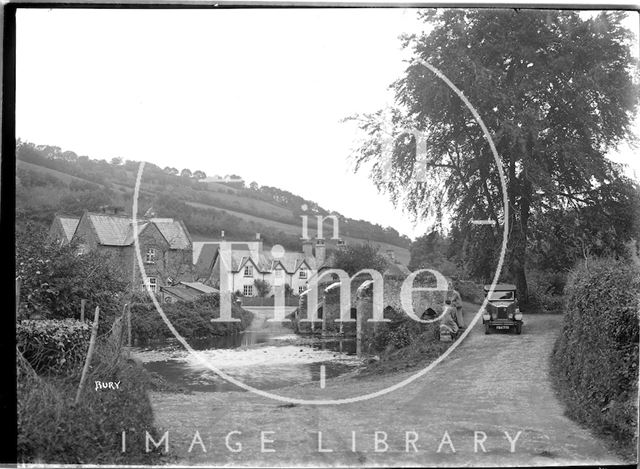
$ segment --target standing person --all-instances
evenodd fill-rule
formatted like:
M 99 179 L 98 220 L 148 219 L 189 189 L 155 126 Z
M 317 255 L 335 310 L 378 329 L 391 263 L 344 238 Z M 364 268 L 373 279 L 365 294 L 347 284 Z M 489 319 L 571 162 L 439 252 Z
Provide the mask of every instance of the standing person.
M 462 308 L 462 300 L 460 295 L 457 290 L 453 290 L 451 294 L 451 304 L 455 307 L 456 311 L 455 316 L 456 321 L 460 329 L 465 329 L 466 325 L 464 320 Z

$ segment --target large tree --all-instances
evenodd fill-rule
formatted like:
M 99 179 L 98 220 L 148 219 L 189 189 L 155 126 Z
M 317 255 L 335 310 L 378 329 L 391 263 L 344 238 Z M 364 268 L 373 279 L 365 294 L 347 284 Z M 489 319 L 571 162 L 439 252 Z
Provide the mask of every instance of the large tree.
M 527 299 L 526 264 L 530 220 L 534 214 L 590 204 L 620 180 L 621 169 L 604 155 L 630 134 L 630 127 L 637 104 L 637 88 L 633 81 L 633 61 L 629 50 L 630 32 L 622 27 L 623 12 L 604 12 L 588 19 L 573 11 L 438 9 L 421 13 L 422 18 L 433 26 L 429 33 L 405 37 L 405 47 L 411 47 L 414 56 L 436 67 L 463 92 L 482 118 L 495 142 L 505 176 L 509 210 L 509 237 L 504 276 L 515 281 L 522 299 Z M 357 169 L 368 167 L 376 184 L 396 202 L 404 204 L 416 217 L 439 216 L 445 211 L 452 214 L 455 226 L 467 231 L 472 218 L 492 219 L 496 224 L 481 227 L 489 231 L 487 242 L 492 250 L 500 245 L 504 220 L 501 183 L 489 144 L 473 115 L 445 83 L 426 67 L 414 60 L 392 86 L 397 100 L 392 109 L 358 117 L 366 138 L 356 152 Z M 416 181 L 419 170 L 427 183 Z

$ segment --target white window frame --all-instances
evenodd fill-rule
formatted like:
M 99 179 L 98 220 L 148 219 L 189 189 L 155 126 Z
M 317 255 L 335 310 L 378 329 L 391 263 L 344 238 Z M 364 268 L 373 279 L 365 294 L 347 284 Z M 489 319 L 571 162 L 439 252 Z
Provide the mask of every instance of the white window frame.
M 253 285 L 244 285 L 243 288 L 243 296 L 253 296 Z
M 253 277 L 253 266 L 248 264 L 244 266 L 244 277 Z
M 158 287 L 157 278 L 155 277 L 147 277 L 147 284 L 149 287 L 154 293 L 158 291 L 157 289 Z
M 157 256 L 157 249 L 154 247 L 148 247 L 147 249 L 146 247 L 145 258 L 145 263 L 149 264 L 153 264 L 156 262 Z
M 300 268 L 299 273 L 299 278 L 302 279 L 306 279 L 307 277 L 307 270 L 304 268 Z
M 299 294 L 303 293 L 306 289 L 306 287 L 304 286 L 299 286 L 298 289 L 298 294 Z

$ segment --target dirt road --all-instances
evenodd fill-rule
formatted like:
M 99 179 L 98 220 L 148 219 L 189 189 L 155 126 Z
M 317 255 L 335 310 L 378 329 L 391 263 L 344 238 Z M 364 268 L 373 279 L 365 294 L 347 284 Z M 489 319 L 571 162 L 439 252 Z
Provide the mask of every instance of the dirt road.
M 381 397 L 351 404 L 323 406 L 285 404 L 245 392 L 216 393 L 187 395 L 153 394 L 152 399 L 157 425 L 169 433 L 169 453 L 185 464 L 272 466 L 284 465 L 451 466 L 491 466 L 625 463 L 589 432 L 564 416 L 564 408 L 554 395 L 548 374 L 548 358 L 561 324 L 561 316 L 527 316 L 522 335 L 500 334 L 484 335 L 481 323 L 448 358 L 428 374 L 401 389 Z M 355 396 L 381 389 L 402 380 L 412 373 L 365 378 L 342 377 L 327 381 L 326 387 L 321 390 L 317 382 L 278 390 L 279 394 L 309 399 Z

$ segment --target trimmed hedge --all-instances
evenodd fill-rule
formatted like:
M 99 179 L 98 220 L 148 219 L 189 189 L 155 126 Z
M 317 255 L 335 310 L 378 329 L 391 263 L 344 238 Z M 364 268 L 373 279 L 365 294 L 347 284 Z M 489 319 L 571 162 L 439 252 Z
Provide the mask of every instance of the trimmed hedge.
M 162 305 L 162 310 L 180 335 L 187 339 L 229 335 L 240 332 L 249 326 L 253 318 L 252 313 L 232 303 L 232 318 L 239 318 L 241 322 L 228 322 L 212 323 L 211 319 L 219 317 L 218 297 L 206 296 L 192 302 L 179 302 Z M 174 337 L 172 333 L 163 320 L 159 313 L 151 302 L 135 303 L 131 308 L 132 334 L 135 341 L 143 343 L 150 341 L 161 340 Z
M 612 434 L 626 448 L 635 447 L 637 409 L 636 405 L 638 373 L 638 315 L 640 283 L 640 268 L 634 263 L 610 259 L 597 259 L 582 263 L 572 271 L 567 282 L 564 324 L 552 355 L 552 373 L 562 399 L 566 402 L 569 416 L 604 433 Z
M 39 374 L 66 374 L 83 363 L 87 353 L 91 329 L 90 325 L 73 319 L 63 320 L 25 320 L 18 323 L 16 327 L 16 345 L 32 368 Z

